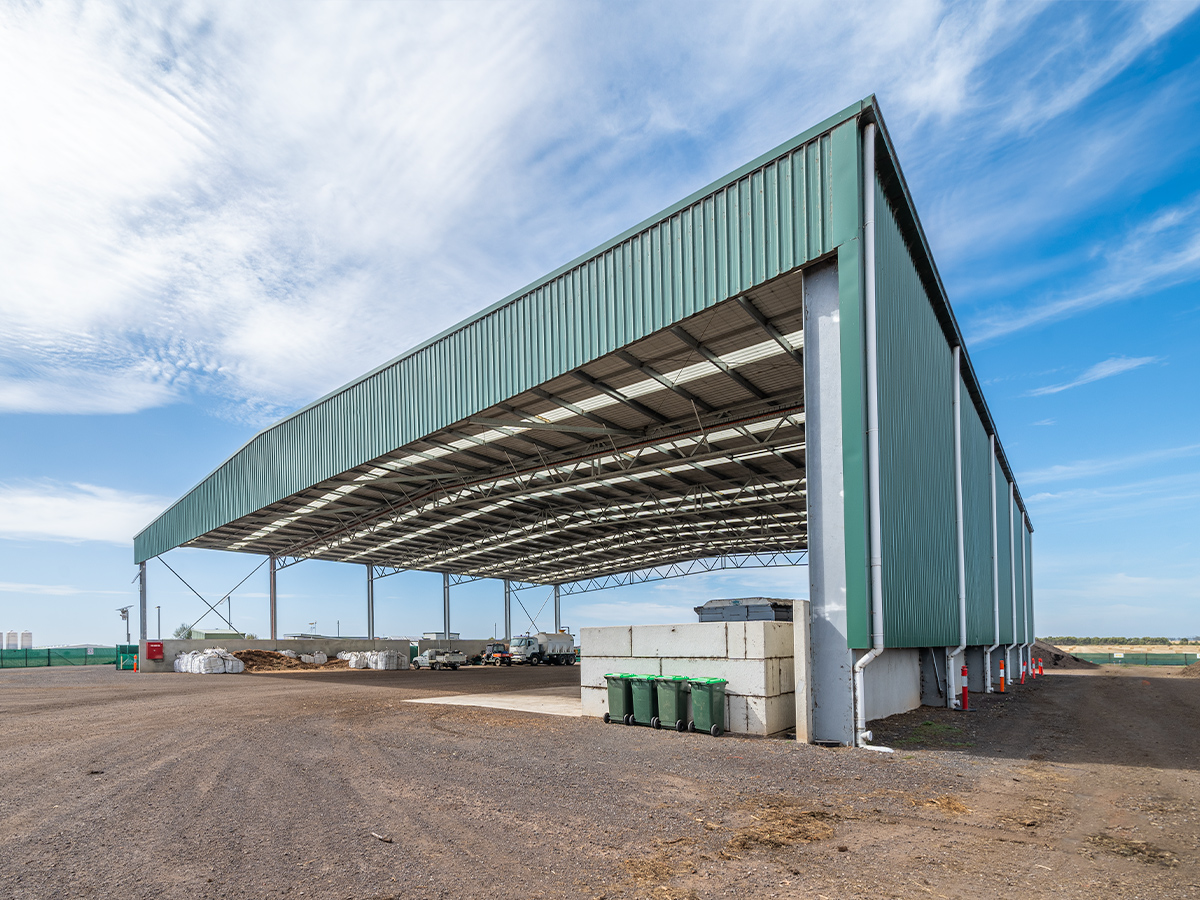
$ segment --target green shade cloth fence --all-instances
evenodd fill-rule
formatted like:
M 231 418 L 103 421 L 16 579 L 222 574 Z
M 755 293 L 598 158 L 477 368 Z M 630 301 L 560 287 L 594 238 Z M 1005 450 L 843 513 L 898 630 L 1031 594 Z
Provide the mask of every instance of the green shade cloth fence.
M 0 650 L 0 668 L 10 668 L 95 665 L 114 665 L 117 660 L 117 652 L 115 647 L 95 647 L 90 654 L 87 648 L 53 648 L 14 650 Z
M 1199 656 L 1195 653 L 1149 653 L 1125 652 L 1121 658 L 1112 653 L 1073 653 L 1077 657 L 1093 663 L 1104 664 L 1150 666 L 1185 666 L 1195 663 Z

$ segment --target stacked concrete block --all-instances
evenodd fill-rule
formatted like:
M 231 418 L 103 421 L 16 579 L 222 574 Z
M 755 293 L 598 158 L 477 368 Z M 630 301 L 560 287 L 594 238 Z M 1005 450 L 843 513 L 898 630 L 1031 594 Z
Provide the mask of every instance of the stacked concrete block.
M 795 728 L 795 670 L 793 656 L 793 623 L 757 621 L 585 628 L 581 630 L 583 715 L 602 717 L 608 707 L 606 674 L 617 672 L 657 675 L 681 675 L 698 678 L 719 678 L 726 679 L 726 730 L 732 733 L 769 735 Z

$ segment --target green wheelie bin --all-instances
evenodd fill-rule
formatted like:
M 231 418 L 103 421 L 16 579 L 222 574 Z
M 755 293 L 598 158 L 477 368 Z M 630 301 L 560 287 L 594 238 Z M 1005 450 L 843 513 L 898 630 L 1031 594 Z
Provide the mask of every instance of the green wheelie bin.
M 607 680 L 609 711 L 604 714 L 603 721 L 607 724 L 613 721 L 631 725 L 633 709 L 631 690 L 631 680 L 634 676 L 627 673 L 609 673 L 604 676 Z
M 656 679 L 656 688 L 658 707 L 658 715 L 652 722 L 653 727 L 658 728 L 667 727 L 682 732 L 686 730 L 688 721 L 687 710 L 687 697 L 689 681 L 687 676 L 663 676 Z
M 724 730 L 725 690 L 726 680 L 714 678 L 689 679 L 690 689 L 692 697 L 692 710 L 693 720 L 688 726 L 690 731 L 705 731 L 715 737 L 723 735 Z
M 658 715 L 657 695 L 655 685 L 658 676 L 646 675 L 633 675 L 630 679 L 632 694 L 633 716 L 626 724 L 635 724 L 652 726 Z

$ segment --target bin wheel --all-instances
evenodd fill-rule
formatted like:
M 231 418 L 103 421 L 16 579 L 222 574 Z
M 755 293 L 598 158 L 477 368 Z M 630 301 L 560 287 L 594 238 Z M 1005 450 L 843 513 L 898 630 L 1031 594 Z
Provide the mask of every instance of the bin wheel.
M 604 724 L 609 724 L 611 720 L 610 714 L 606 712 L 603 716 L 603 720 Z
M 684 732 L 688 729 L 684 720 L 681 719 L 676 721 L 675 728 L 677 732 Z
M 687 730 L 690 732 L 695 733 L 696 729 L 694 721 L 690 721 L 687 725 Z
M 723 729 L 719 726 L 714 724 L 710 730 L 710 734 L 714 737 L 720 737 L 723 733 Z
M 624 725 L 630 726 L 634 724 L 634 718 L 632 714 L 627 714 L 623 719 Z
M 651 721 L 651 725 L 655 730 L 661 729 L 662 725 L 661 721 L 659 717 L 653 717 Z

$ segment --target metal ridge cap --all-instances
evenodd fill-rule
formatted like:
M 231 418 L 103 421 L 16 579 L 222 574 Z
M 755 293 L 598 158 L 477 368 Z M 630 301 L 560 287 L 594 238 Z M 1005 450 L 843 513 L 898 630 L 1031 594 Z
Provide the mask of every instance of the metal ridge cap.
M 373 377 L 517 300 L 585 262 L 600 255 L 638 233 L 735 181 L 842 123 L 852 119 L 876 101 L 872 94 L 824 120 L 656 213 L 601 244 L 455 324 L 289 414 L 262 428 L 229 455 L 134 536 L 135 542 L 176 507 L 264 435 Z

